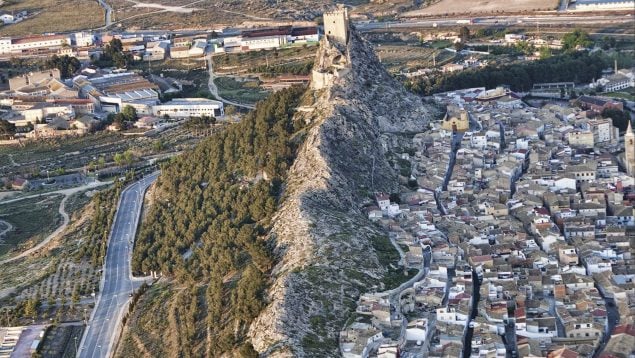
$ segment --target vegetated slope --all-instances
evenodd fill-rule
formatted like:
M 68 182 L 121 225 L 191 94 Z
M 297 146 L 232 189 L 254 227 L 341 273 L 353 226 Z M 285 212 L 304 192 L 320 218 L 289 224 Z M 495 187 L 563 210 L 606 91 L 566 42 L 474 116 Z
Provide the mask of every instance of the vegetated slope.
M 315 60 L 317 70 L 329 72 L 335 67 L 343 67 L 331 87 L 314 92 L 313 124 L 287 178 L 286 198 L 274 219 L 272 234 L 277 245 L 275 251 L 280 260 L 273 270 L 273 285 L 269 292 L 270 303 L 251 326 L 249 334 L 256 350 L 265 356 L 292 357 L 338 356 L 338 333 L 351 313 L 360 294 L 376 288 L 383 289 L 382 280 L 387 271 L 379 262 L 372 243 L 376 240 L 388 240 L 385 234 L 370 222 L 360 208 L 363 203 L 367 203 L 374 191 L 393 192 L 408 179 L 400 177 L 387 158 L 409 142 L 413 133 L 422 132 L 436 111 L 423 103 L 421 99 L 409 93 L 387 73 L 377 59 L 370 45 L 353 33 L 346 49 L 323 42 Z
M 598 53 L 591 54 L 584 52 L 577 52 L 555 56 L 537 61 L 499 66 L 491 65 L 481 68 L 439 75 L 434 78 L 422 77 L 409 80 L 406 84 L 412 91 L 424 95 L 472 87 L 480 87 L 493 88 L 503 84 L 508 85 L 515 91 L 529 91 L 535 83 L 573 81 L 577 83 L 587 83 L 601 76 L 602 70 L 612 63 L 609 58 Z
M 241 355 L 254 353 L 245 338 L 248 326 L 261 310 L 269 272 L 275 262 L 267 238 L 271 217 L 276 209 L 287 170 L 294 160 L 304 123 L 291 120 L 304 89 L 294 88 L 278 92 L 258 104 L 256 109 L 242 120 L 201 143 L 192 151 L 184 154 L 165 167 L 156 184 L 154 203 L 147 216 L 140 232 L 133 258 L 133 271 L 158 271 L 173 279 L 168 285 L 160 285 L 151 289 L 148 297 L 164 297 L 158 303 L 146 297 L 141 300 L 118 355 L 126 357 L 145 354 L 137 348 L 142 347 L 152 356 L 188 357 L 219 356 L 236 351 Z M 162 295 L 161 290 L 173 291 Z

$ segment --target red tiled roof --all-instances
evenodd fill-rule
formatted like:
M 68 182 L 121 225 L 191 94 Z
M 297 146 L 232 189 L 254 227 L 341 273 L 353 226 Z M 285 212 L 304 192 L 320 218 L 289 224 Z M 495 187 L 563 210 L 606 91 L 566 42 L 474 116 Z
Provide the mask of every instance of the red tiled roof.
M 635 336 L 635 325 L 629 324 L 623 324 L 615 327 L 612 333 L 612 335 L 623 334 L 632 335 L 630 336 Z
M 63 35 L 53 35 L 49 36 L 34 36 L 26 37 L 15 39 L 12 40 L 12 44 L 18 44 L 36 42 L 42 41 L 46 41 L 62 39 L 66 39 L 67 37 Z

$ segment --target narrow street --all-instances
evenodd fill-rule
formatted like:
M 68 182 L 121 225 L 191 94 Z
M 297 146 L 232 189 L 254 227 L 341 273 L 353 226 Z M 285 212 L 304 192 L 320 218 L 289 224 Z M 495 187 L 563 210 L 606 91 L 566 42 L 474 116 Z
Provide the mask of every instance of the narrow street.
M 481 284 L 479 280 L 475 270 L 472 271 L 473 283 L 472 310 L 469 321 L 470 323 L 478 314 L 478 303 L 480 300 L 480 286 Z M 468 324 L 467 330 L 465 335 L 463 357 L 470 357 L 472 348 L 471 346 L 473 334 L 474 329 Z
M 615 327 L 619 322 L 619 312 L 615 304 L 615 300 L 611 298 L 604 297 L 606 307 L 607 311 L 607 325 L 602 339 L 594 357 L 597 357 L 602 350 L 604 349 L 610 338 L 611 333 Z

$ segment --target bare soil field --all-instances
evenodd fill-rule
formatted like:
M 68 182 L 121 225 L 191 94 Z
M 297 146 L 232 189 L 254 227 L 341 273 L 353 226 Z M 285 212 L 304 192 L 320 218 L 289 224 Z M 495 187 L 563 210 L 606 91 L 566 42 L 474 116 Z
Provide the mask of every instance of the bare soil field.
M 21 22 L 0 27 L 0 36 L 18 36 L 34 34 L 39 34 L 47 32 L 58 32 L 87 29 L 98 27 L 104 25 L 104 11 L 95 0 L 11 0 L 5 2 L 0 7 L 0 11 L 10 13 L 25 10 L 29 13 L 28 18 Z
M 334 8 L 333 1 L 329 0 L 305 0 L 283 1 L 259 0 L 237 0 L 231 1 L 209 0 L 108 0 L 115 12 L 115 20 L 121 22 L 121 26 L 129 28 L 168 28 L 172 29 L 233 26 L 269 26 L 282 25 L 292 21 L 305 21 L 311 24 L 320 17 L 323 11 Z M 370 18 L 380 16 L 391 16 L 419 8 L 410 0 L 396 0 L 379 2 L 366 0 L 337 1 L 353 6 L 352 13 L 355 18 Z
M 403 17 L 410 17 L 434 15 L 459 14 L 485 14 L 506 13 L 532 11 L 542 11 L 555 10 L 559 4 L 559 0 L 444 0 L 425 8 L 404 13 Z

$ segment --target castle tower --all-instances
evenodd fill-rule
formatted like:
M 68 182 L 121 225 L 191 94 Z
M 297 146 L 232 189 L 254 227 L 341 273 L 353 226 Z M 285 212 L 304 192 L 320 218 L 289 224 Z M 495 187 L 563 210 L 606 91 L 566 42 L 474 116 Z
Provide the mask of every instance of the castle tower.
M 325 34 L 328 38 L 345 44 L 348 42 L 349 30 L 349 20 L 348 13 L 346 8 L 340 8 L 336 10 L 331 12 L 326 12 L 323 14 L 324 30 Z
M 628 174 L 632 176 L 635 175 L 635 134 L 632 128 L 631 121 L 629 120 L 628 128 L 624 138 L 625 148 L 625 166 Z

